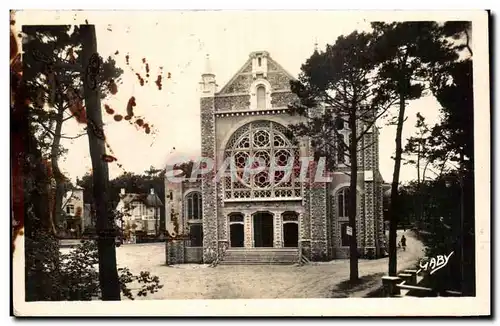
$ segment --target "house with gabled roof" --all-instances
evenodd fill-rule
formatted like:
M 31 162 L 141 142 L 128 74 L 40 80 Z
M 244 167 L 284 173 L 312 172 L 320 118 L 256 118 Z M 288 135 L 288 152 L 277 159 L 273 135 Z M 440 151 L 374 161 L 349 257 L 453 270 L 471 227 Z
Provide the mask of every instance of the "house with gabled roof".
M 160 211 L 163 207 L 163 203 L 162 201 L 152 188 L 148 194 L 128 193 L 122 187 L 119 198 L 120 199 L 115 210 L 123 214 L 123 220 L 118 224 L 124 233 L 130 235 L 130 238 L 136 238 L 137 235 L 154 236 L 160 236 Z

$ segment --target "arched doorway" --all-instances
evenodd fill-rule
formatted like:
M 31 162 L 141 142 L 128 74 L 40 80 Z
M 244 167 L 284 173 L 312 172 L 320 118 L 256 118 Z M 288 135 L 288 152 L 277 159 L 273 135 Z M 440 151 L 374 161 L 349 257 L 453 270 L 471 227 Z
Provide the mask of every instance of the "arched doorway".
M 297 212 L 285 212 L 282 217 L 283 221 L 283 247 L 290 247 L 297 248 L 298 246 L 299 233 L 298 216 Z
M 254 242 L 255 247 L 273 247 L 274 232 L 273 223 L 274 219 L 272 214 L 268 212 L 258 212 L 253 215 Z
M 244 219 L 243 214 L 239 213 L 233 213 L 229 215 L 229 223 L 230 243 L 230 247 L 235 248 L 244 247 Z

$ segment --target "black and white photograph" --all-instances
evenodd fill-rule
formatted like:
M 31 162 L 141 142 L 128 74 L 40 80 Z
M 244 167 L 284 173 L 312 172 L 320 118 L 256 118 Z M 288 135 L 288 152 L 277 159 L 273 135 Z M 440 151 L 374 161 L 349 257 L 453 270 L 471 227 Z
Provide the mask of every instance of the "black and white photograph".
M 14 10 L 10 11 L 10 180 L 12 287 L 12 316 L 489 316 L 491 312 L 490 85 L 488 11 L 316 11 Z

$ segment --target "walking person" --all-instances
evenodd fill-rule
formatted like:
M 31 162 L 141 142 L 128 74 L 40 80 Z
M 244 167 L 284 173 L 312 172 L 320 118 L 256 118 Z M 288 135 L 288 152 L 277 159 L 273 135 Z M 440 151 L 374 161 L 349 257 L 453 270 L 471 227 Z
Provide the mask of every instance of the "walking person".
M 404 251 L 406 250 L 406 239 L 404 235 L 403 235 L 401 239 L 401 245 Z

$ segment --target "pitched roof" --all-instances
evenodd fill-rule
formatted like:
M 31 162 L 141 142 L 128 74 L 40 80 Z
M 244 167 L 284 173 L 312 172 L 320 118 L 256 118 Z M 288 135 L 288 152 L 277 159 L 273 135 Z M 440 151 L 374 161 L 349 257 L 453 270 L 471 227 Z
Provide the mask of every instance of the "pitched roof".
M 270 73 L 281 73 L 287 77 L 291 80 L 296 80 L 296 78 L 286 70 L 278 63 L 271 57 L 267 51 L 255 51 L 250 54 L 250 56 L 243 65 L 223 87 L 215 94 L 217 95 L 226 93 L 230 87 L 243 72 L 247 71 L 251 72 L 252 66 L 252 57 L 255 53 L 259 53 L 261 52 L 266 54 L 268 62 L 269 62 L 269 66 L 274 65 L 276 68 L 276 70 L 267 72 Z
M 148 207 L 158 207 L 163 206 L 163 204 L 159 197 L 158 197 L 156 193 L 154 194 L 141 194 L 131 193 L 127 193 L 124 195 L 120 196 L 123 201 L 124 205 L 127 205 L 133 202 L 140 202 L 147 206 Z

